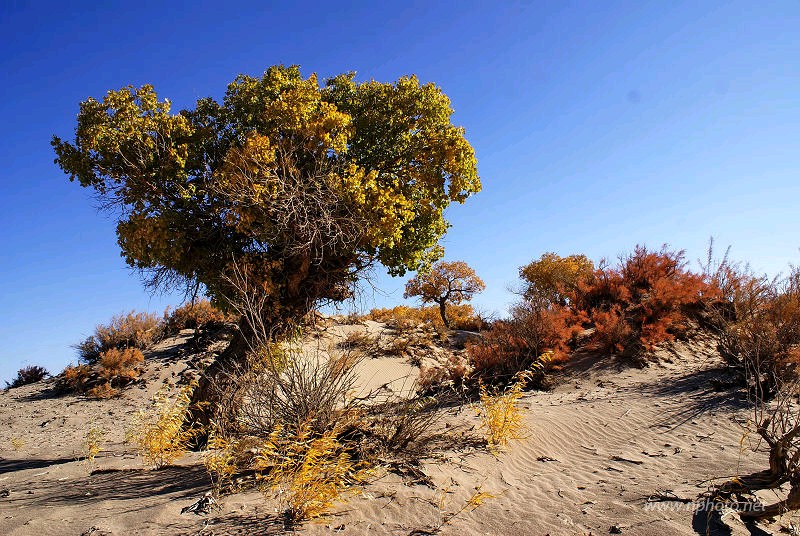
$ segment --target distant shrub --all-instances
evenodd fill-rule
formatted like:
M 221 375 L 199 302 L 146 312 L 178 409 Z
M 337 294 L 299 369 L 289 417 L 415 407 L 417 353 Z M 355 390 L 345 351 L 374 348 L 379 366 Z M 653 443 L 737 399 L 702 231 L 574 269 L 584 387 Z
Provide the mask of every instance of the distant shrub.
M 101 353 L 97 365 L 100 376 L 115 385 L 124 385 L 135 379 L 139 374 L 138 367 L 144 362 L 144 354 L 137 348 L 127 348 L 123 350 L 112 348 Z
M 10 383 L 6 381 L 6 388 L 15 388 L 38 382 L 49 376 L 49 372 L 43 367 L 35 365 L 21 368 L 17 371 L 17 375 Z
M 440 314 L 439 307 L 435 306 L 412 307 L 403 305 L 390 308 L 374 308 L 363 318 L 380 322 L 384 322 L 396 329 L 405 330 L 424 324 L 432 325 L 438 331 L 445 331 L 445 327 Z M 474 331 L 481 329 L 486 325 L 485 321 L 476 314 L 472 306 L 468 304 L 452 305 L 454 304 L 446 304 L 446 314 L 452 329 L 460 329 Z
M 101 399 L 107 399 L 119 394 L 119 389 L 128 385 L 139 377 L 141 370 L 141 365 L 144 360 L 144 354 L 137 348 L 131 348 L 119 349 L 114 348 L 101 352 L 94 365 L 80 364 L 76 366 L 69 366 L 57 377 L 55 387 L 58 393 L 83 393 L 90 398 Z
M 106 326 L 102 324 L 97 326 L 93 335 L 75 345 L 80 358 L 84 363 L 93 364 L 97 362 L 103 352 L 113 349 L 137 348 L 144 349 L 159 340 L 162 331 L 160 321 L 155 314 L 131 311 L 131 312 L 114 316 Z
M 698 308 L 703 301 L 715 298 L 717 293 L 714 287 L 700 274 L 693 273 L 687 269 L 683 251 L 671 251 L 664 245 L 660 251 L 649 251 L 645 246 L 637 246 L 632 253 L 622 258 L 617 267 L 600 266 L 589 281 L 580 285 L 576 293 L 573 307 L 586 313 L 595 328 L 594 341 L 601 350 L 637 357 L 653 349 L 655 345 L 672 339 L 687 329 L 687 320 L 692 308 Z
M 474 375 L 491 383 L 500 383 L 507 382 L 519 372 L 535 368 L 539 372 L 550 370 L 566 360 L 578 336 L 584 329 L 582 323 L 586 318 L 561 305 L 549 305 L 538 298 L 536 301 L 524 301 L 511 308 L 511 317 L 504 321 L 495 322 L 490 329 L 484 332 L 482 340 L 467 344 L 466 349 Z M 543 355 L 547 355 L 547 362 L 542 361 Z
M 76 366 L 71 365 L 67 366 L 57 378 L 55 384 L 56 392 L 62 393 L 77 392 L 85 392 L 93 386 L 90 384 L 91 380 L 97 376 L 93 372 L 92 367 L 84 364 L 80 364 Z
M 226 323 L 234 320 L 233 316 L 213 306 L 209 300 L 202 299 L 197 301 L 191 302 L 179 307 L 172 311 L 168 310 L 164 313 L 163 325 L 164 333 L 170 336 L 175 335 L 183 329 L 203 329 L 220 327 Z

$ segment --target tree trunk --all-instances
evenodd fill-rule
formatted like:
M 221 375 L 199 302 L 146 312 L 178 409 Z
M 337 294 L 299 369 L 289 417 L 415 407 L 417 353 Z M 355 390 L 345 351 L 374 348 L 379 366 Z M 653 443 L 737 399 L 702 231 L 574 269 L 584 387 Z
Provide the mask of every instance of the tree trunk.
M 441 317 L 446 328 L 450 328 L 449 322 L 446 313 L 446 300 L 443 300 L 438 302 Z
M 232 377 L 231 373 L 237 368 L 244 365 L 249 350 L 248 337 L 250 330 L 249 324 L 242 318 L 239 322 L 234 335 L 229 344 L 221 354 L 207 367 L 202 371 L 197 386 L 193 392 L 190 409 L 190 415 L 186 425 L 197 425 L 203 428 L 202 432 L 198 435 L 198 444 L 202 447 L 208 435 L 208 427 L 218 408 L 223 396 L 228 392 Z

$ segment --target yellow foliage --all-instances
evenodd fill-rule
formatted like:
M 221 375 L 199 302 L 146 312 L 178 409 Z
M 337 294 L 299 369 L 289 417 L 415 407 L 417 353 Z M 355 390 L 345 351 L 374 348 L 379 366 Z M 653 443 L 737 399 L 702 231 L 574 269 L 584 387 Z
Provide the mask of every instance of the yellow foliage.
M 96 456 L 101 452 L 101 444 L 104 437 L 105 433 L 102 429 L 92 426 L 85 435 L 83 446 L 84 458 L 91 468 L 94 464 Z
M 170 464 L 187 452 L 189 443 L 198 432 L 198 428 L 190 427 L 184 430 L 184 422 L 188 416 L 192 393 L 198 382 L 194 380 L 189 384 L 183 387 L 177 397 L 173 400 L 169 400 L 167 391 L 163 389 L 154 397 L 153 411 L 140 410 L 135 418 L 133 427 L 128 434 L 128 439 L 136 444 L 145 465 L 157 468 Z
M 481 381 L 480 386 L 480 407 L 478 411 L 490 450 L 495 451 L 506 447 L 510 441 L 524 438 L 525 425 L 522 421 L 522 415 L 518 403 L 522 396 L 522 391 L 528 378 L 529 372 L 517 374 L 515 382 L 505 389 L 502 393 L 492 395 Z
M 264 443 L 257 459 L 256 465 L 265 493 L 277 495 L 285 505 L 286 519 L 290 524 L 322 516 L 331 509 L 350 485 L 363 480 L 367 472 L 356 465 L 338 438 L 339 429 L 332 429 L 320 435 L 313 434 L 311 427 L 304 424 L 296 432 L 286 435 L 281 427 L 277 428 Z
M 579 284 L 590 277 L 594 271 L 594 263 L 584 255 L 572 255 L 565 257 L 561 257 L 554 253 L 545 253 L 539 259 L 520 268 L 519 273 L 525 284 L 524 292 L 527 299 L 541 299 L 548 303 L 563 305 L 569 292 L 577 289 Z
M 22 449 L 25 445 L 25 441 L 20 438 L 14 437 L 13 436 L 10 440 L 11 445 L 14 451 L 18 451 Z
M 212 426 L 207 445 L 208 449 L 204 454 L 203 461 L 206 469 L 210 476 L 215 493 L 218 495 L 226 488 L 230 487 L 233 476 L 237 473 L 238 469 L 234 453 L 235 441 L 226 439 L 221 435 Z

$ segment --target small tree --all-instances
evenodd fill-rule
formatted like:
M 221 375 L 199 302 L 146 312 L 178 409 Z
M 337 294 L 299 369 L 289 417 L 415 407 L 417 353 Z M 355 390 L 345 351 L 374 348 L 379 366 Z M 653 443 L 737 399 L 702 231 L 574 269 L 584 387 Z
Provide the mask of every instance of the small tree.
M 445 326 L 449 328 L 450 326 L 446 311 L 446 304 L 450 303 L 455 305 L 471 300 L 474 295 L 484 290 L 485 285 L 472 268 L 463 261 L 445 262 L 441 261 L 435 264 L 429 272 L 419 274 L 407 282 L 405 289 L 404 298 L 419 297 L 423 303 L 435 303 L 439 305 L 440 313 Z
M 554 253 L 545 253 L 538 259 L 519 269 L 520 276 L 523 281 L 522 295 L 530 302 L 542 300 L 549 304 L 566 305 L 570 294 L 578 288 L 579 283 L 590 278 L 594 272 L 594 263 L 584 255 L 572 255 L 565 257 L 561 257 Z

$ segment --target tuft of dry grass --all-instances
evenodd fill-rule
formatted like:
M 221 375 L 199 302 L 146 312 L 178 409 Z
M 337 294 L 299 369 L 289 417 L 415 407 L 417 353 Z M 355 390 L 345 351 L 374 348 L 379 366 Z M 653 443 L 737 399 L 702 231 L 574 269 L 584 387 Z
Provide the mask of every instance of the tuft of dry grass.
M 499 393 L 491 393 L 484 384 L 480 382 L 480 398 L 478 412 L 488 445 L 491 451 L 503 450 L 511 441 L 524 438 L 525 426 L 522 420 L 522 414 L 518 404 L 523 395 L 523 391 L 529 373 L 521 373 L 516 376 L 514 382 Z
M 352 331 L 339 343 L 339 347 L 345 349 L 356 348 L 368 350 L 374 347 L 377 343 L 377 339 L 366 331 Z
M 144 465 L 157 468 L 169 465 L 182 456 L 187 452 L 191 441 L 199 433 L 196 427 L 183 428 L 189 414 L 192 393 L 198 382 L 194 380 L 182 388 L 178 395 L 173 399 L 169 399 L 167 389 L 163 389 L 154 397 L 152 410 L 140 410 L 135 417 L 133 427 L 128 431 L 127 440 L 135 443 L 142 458 Z
M 283 505 L 284 519 L 287 526 L 293 526 L 303 521 L 326 515 L 352 484 L 362 481 L 366 475 L 365 470 L 352 460 L 347 450 L 338 437 L 341 430 L 336 428 L 317 435 L 310 426 L 305 425 L 288 434 L 281 427 L 277 428 L 264 443 L 259 454 L 256 465 L 263 491 L 269 495 L 278 497 Z
M 93 425 L 87 432 L 84 438 L 83 447 L 83 457 L 90 469 L 94 467 L 96 457 L 102 450 L 102 443 L 105 433 L 105 431 Z

